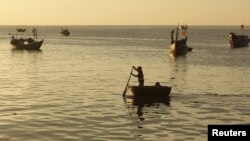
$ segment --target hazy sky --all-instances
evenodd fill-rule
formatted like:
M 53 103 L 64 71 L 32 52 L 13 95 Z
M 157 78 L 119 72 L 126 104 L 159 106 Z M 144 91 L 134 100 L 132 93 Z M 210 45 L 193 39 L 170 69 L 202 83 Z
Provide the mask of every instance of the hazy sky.
M 0 25 L 175 25 L 179 22 L 181 24 L 186 23 L 190 25 L 239 25 L 241 24 L 250 25 L 250 0 L 0 0 Z

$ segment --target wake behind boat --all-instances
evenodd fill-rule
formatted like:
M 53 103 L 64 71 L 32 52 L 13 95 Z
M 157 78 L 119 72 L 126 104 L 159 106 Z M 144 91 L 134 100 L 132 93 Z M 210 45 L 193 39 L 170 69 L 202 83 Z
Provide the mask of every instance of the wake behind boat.
M 10 44 L 12 45 L 14 49 L 20 49 L 35 50 L 39 50 L 41 47 L 43 43 L 43 39 L 39 41 L 38 42 L 37 35 L 37 29 L 34 28 L 32 31 L 34 38 L 28 37 L 29 38 L 24 38 L 23 35 L 15 34 L 9 34 L 12 35 L 11 38 Z

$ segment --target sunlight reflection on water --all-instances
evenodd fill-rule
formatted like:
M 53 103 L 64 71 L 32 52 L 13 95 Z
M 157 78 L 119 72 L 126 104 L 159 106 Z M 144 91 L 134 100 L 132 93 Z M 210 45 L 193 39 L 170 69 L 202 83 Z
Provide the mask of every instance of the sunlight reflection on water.
M 190 45 L 195 49 L 185 57 L 170 58 L 167 47 L 169 32 L 173 27 L 140 27 L 136 28 L 124 27 L 120 29 L 87 27 L 72 27 L 78 33 L 67 38 L 60 37 L 54 28 L 44 26 L 39 29 L 49 31 L 43 35 L 45 42 L 40 51 L 30 51 L 10 50 L 9 41 L 5 37 L 0 39 L 1 46 L 0 51 L 0 88 L 1 92 L 0 97 L 0 141 L 5 140 L 17 141 L 50 140 L 143 140 L 192 140 L 203 141 L 207 140 L 207 125 L 217 123 L 225 124 L 232 123 L 249 123 L 250 119 L 249 102 L 250 95 L 249 60 L 249 48 L 244 48 L 237 50 L 232 50 L 227 47 L 227 43 L 224 39 L 224 33 L 229 30 L 216 29 L 219 37 L 215 37 L 206 33 L 202 28 L 195 27 L 190 34 Z M 162 85 L 172 86 L 172 91 L 168 100 L 164 101 L 140 101 L 129 98 L 123 99 L 121 95 L 127 82 L 132 65 L 143 67 L 146 85 L 154 85 L 156 81 L 160 81 Z M 137 78 L 131 77 L 130 85 L 137 85 Z M 209 37 L 204 40 L 198 39 L 205 34 Z M 2 27 L 1 33 L 10 30 Z M 126 34 L 122 34 L 119 30 L 127 30 Z M 217 44 L 210 44 L 218 39 Z M 134 29 L 141 31 L 137 33 Z M 111 31 L 106 34 L 107 29 Z M 146 33 L 141 36 L 141 32 Z

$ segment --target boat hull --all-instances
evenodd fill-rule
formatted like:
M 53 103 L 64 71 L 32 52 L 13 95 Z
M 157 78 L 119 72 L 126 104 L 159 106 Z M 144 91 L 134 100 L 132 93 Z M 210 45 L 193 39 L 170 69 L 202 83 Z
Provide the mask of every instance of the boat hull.
M 63 30 L 62 32 L 61 30 L 61 35 L 66 36 L 70 36 L 70 32 L 67 30 Z
M 190 51 L 191 52 L 193 48 L 188 47 L 187 50 L 188 51 Z
M 146 97 L 155 98 L 164 97 L 168 97 L 171 91 L 171 88 L 173 87 L 163 86 L 145 86 L 141 87 L 137 86 L 131 86 L 129 87 L 131 91 L 133 96 L 136 97 Z
M 69 36 L 71 34 L 68 32 L 66 33 L 60 33 L 64 36 Z
M 25 32 L 26 31 L 25 27 L 24 29 L 18 28 L 15 30 L 18 32 Z
M 34 50 L 39 50 L 41 47 L 43 43 L 43 40 L 39 41 L 33 41 L 35 42 L 24 44 L 26 43 L 11 43 L 14 49 L 19 49 Z
M 170 106 L 170 102 L 171 100 L 169 96 L 166 96 L 162 97 L 136 97 L 132 98 L 132 104 L 135 106 L 148 105 L 152 105 L 156 103 L 162 103 L 168 106 Z
M 177 42 L 173 43 L 170 47 L 170 53 L 175 56 L 182 56 L 187 54 L 188 50 L 188 46 L 185 44 L 181 42 Z

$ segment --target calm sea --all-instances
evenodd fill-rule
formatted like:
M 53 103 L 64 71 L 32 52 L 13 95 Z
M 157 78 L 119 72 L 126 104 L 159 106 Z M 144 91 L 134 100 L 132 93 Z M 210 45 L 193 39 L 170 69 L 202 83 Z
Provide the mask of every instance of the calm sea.
M 207 141 L 207 124 L 250 124 L 250 47 L 234 49 L 229 49 L 228 32 L 242 33 L 238 26 L 190 26 L 188 30 L 188 45 L 194 49 L 184 57 L 173 58 L 169 55 L 170 33 L 174 26 L 68 26 L 72 36 L 66 37 L 60 36 L 60 26 L 36 26 L 40 39 L 45 39 L 40 51 L 11 50 L 9 33 L 15 32 L 16 26 L 0 26 L 0 141 L 122 141 L 132 140 L 143 141 Z M 130 98 L 121 98 L 133 65 L 143 67 L 145 81 L 145 85 L 153 85 L 157 80 L 163 85 L 172 86 L 170 99 L 165 102 L 138 103 Z M 129 85 L 137 85 L 137 79 L 132 77 Z M 246 27 L 244 34 L 250 35 L 250 27 Z M 31 33 L 32 27 L 26 26 L 27 32 Z

